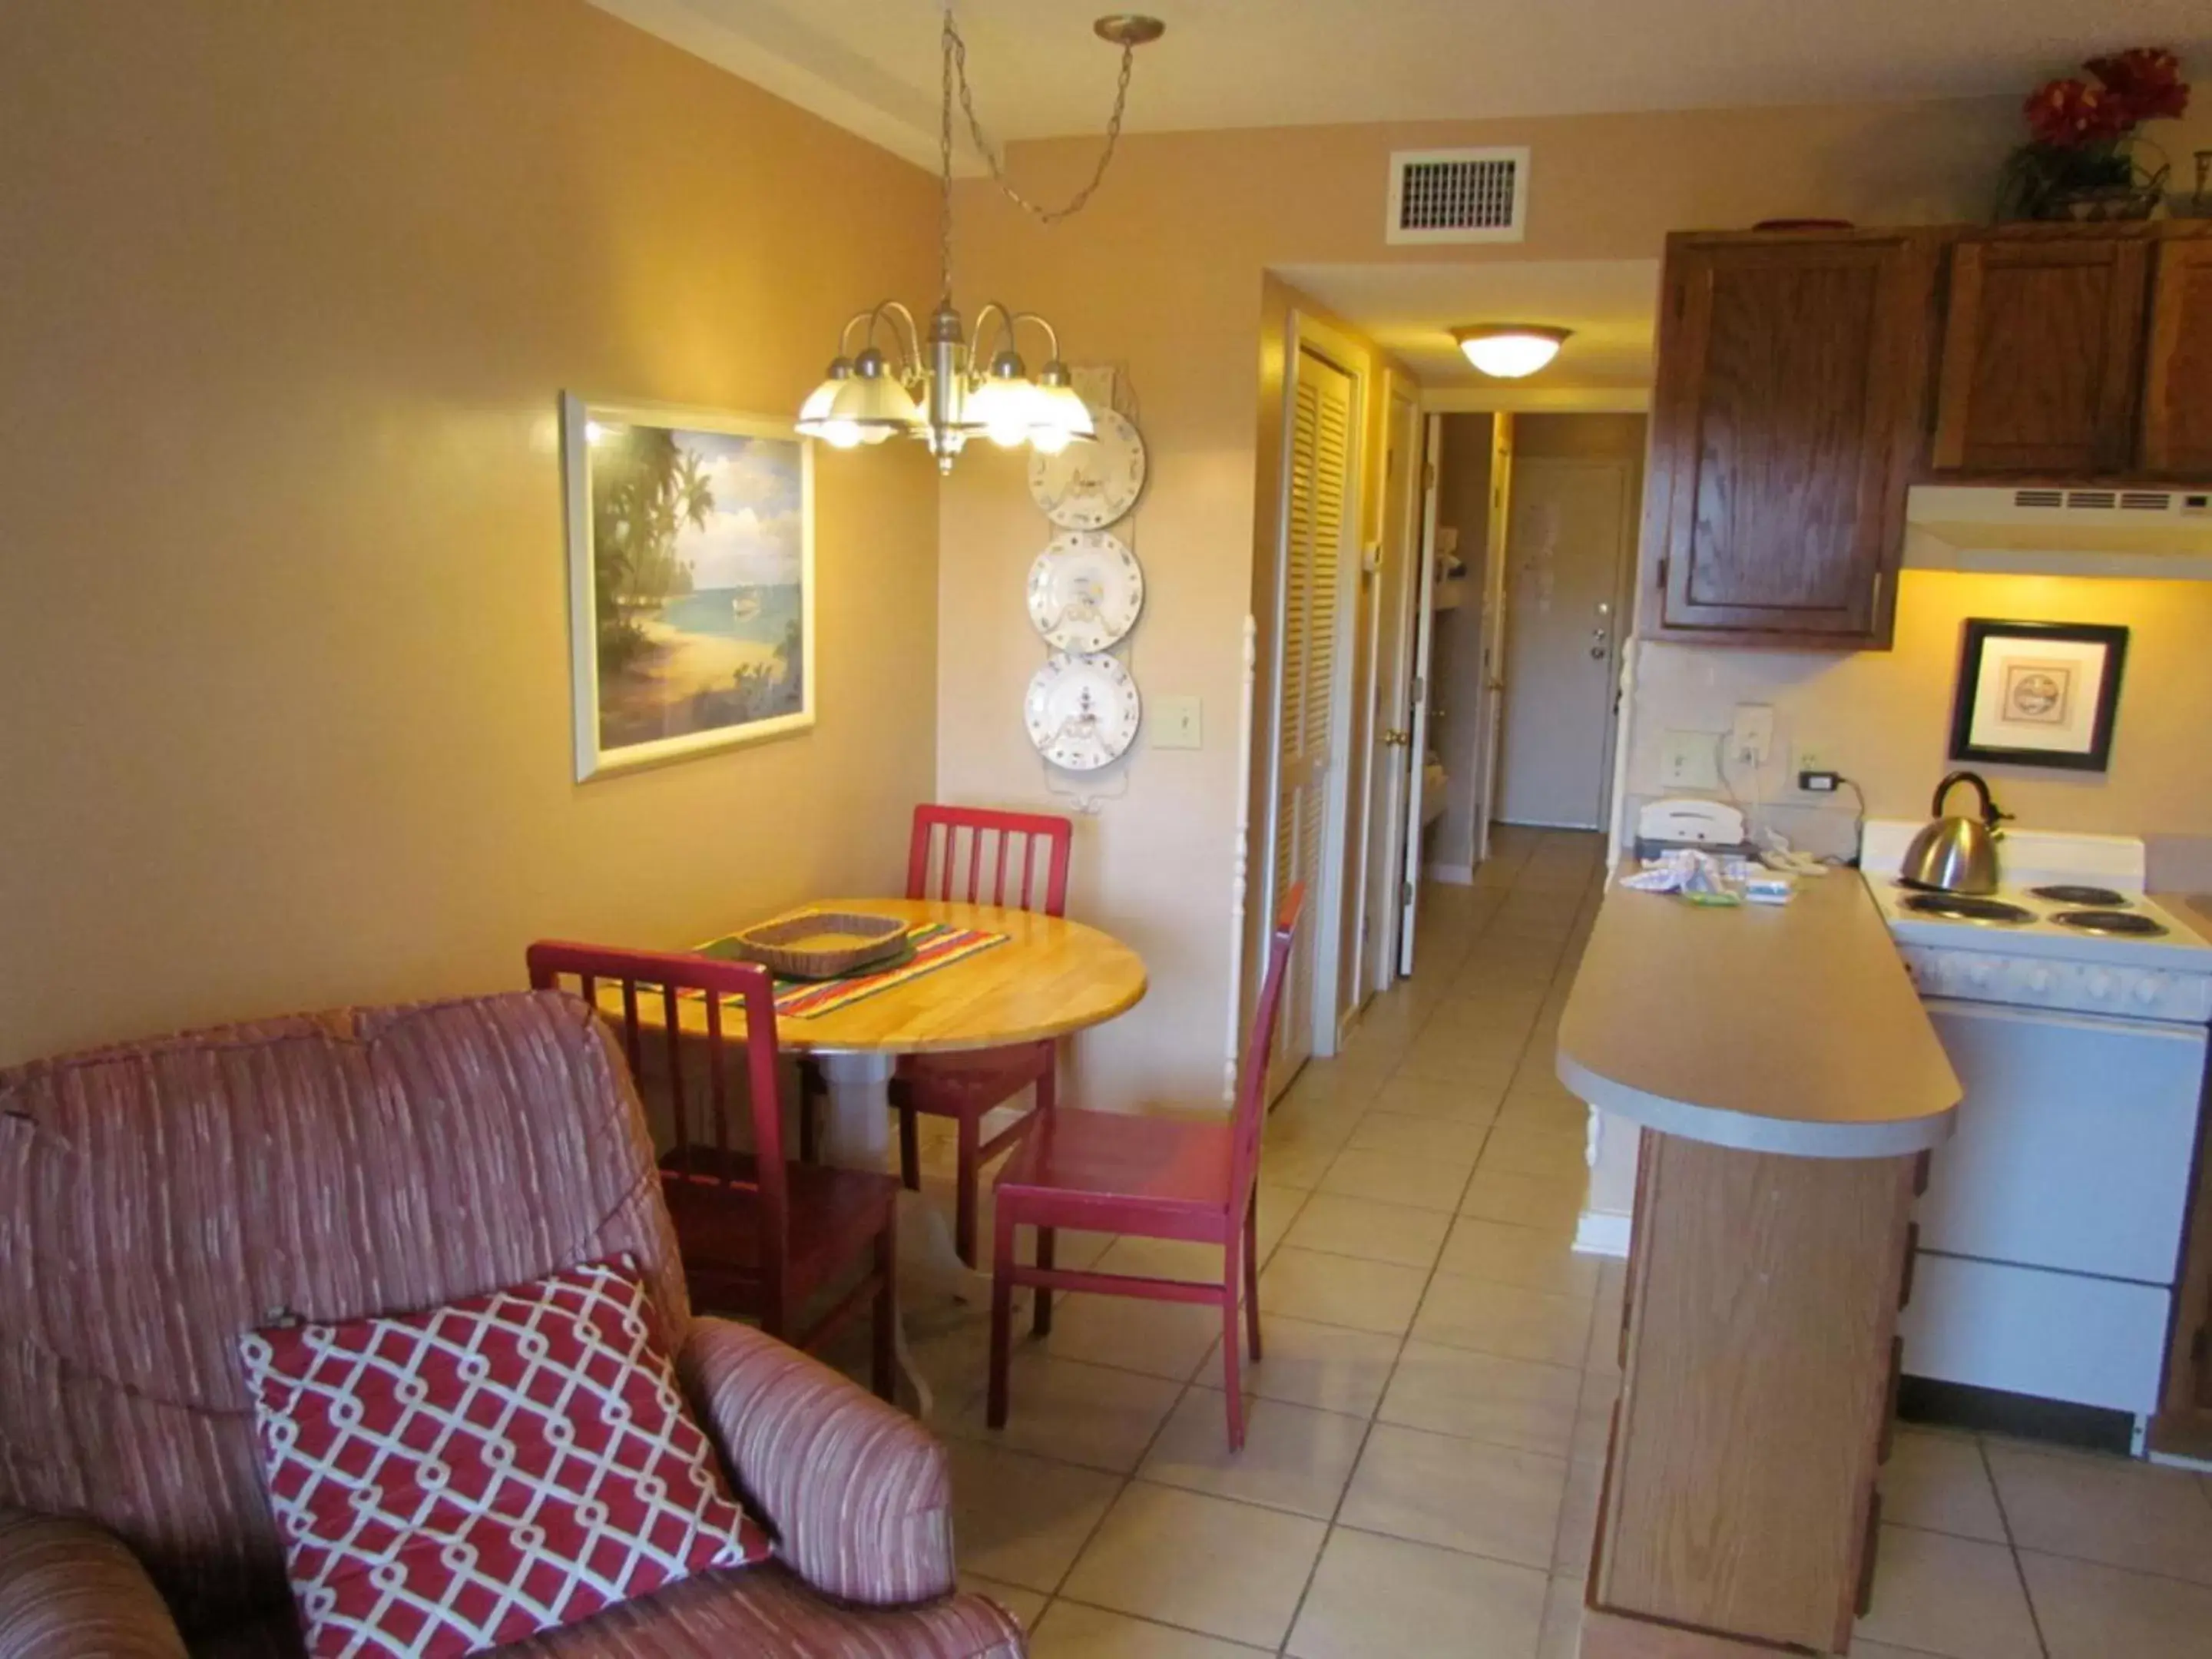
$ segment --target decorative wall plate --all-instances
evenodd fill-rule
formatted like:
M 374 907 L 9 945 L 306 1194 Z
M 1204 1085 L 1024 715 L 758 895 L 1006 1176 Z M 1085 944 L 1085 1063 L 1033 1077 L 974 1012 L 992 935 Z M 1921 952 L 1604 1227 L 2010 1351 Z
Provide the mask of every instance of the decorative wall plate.
M 1133 424 L 1113 410 L 1094 409 L 1096 440 L 1072 442 L 1058 454 L 1032 453 L 1029 478 L 1032 499 L 1054 523 L 1067 529 L 1101 530 L 1124 517 L 1138 501 L 1146 479 L 1146 459 L 1143 441 Z
M 1103 767 L 1126 752 L 1136 735 L 1141 719 L 1141 702 L 1136 685 L 1121 661 L 1109 655 L 1057 653 L 1033 676 L 1024 702 L 1024 718 L 1032 743 L 1045 759 L 1065 770 L 1084 772 Z
M 1103 531 L 1071 531 L 1056 537 L 1033 562 L 1028 580 L 1027 603 L 1032 623 L 1046 641 L 1064 651 L 1095 653 L 1123 638 L 1136 623 L 1144 603 L 1144 577 L 1134 556 L 1119 538 Z

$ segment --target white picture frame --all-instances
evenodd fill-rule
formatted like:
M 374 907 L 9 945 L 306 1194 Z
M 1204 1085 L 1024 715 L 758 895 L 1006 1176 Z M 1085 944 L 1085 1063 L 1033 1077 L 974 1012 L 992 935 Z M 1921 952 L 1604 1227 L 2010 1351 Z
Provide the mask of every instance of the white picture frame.
M 813 447 L 788 420 L 659 404 L 590 400 L 571 392 L 561 398 L 574 778 L 580 782 L 804 732 L 816 723 L 816 621 Z

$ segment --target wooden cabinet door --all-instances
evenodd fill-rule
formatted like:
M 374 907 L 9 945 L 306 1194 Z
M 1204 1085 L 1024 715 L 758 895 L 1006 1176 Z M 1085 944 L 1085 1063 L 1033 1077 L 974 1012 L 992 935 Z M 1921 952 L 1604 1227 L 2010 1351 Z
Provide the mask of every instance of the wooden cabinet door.
M 1895 598 L 1890 576 L 1902 535 L 1903 492 L 1918 437 L 1932 284 L 1927 245 L 1907 234 L 1857 234 L 1831 238 L 1678 239 L 1670 249 L 1654 413 L 1653 477 L 1647 499 L 1647 544 L 1655 549 L 1656 634 L 1724 642 L 1887 647 Z
M 2132 461 L 2149 247 L 2141 238 L 2053 234 L 1961 240 L 1953 248 L 1932 465 L 1941 471 L 2090 476 L 2124 472 Z
M 2212 476 L 2212 239 L 2163 240 L 2157 249 L 2148 334 L 2147 385 L 2142 410 L 2140 460 L 2143 471 L 2200 478 Z

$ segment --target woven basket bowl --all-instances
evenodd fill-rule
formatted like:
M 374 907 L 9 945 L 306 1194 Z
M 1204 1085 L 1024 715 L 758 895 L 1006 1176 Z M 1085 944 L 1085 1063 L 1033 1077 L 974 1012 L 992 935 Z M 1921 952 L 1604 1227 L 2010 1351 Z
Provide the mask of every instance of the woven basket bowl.
M 896 919 L 850 912 L 808 911 L 741 930 L 734 938 L 745 957 L 786 978 L 826 979 L 842 976 L 869 963 L 896 954 L 903 945 L 908 926 Z

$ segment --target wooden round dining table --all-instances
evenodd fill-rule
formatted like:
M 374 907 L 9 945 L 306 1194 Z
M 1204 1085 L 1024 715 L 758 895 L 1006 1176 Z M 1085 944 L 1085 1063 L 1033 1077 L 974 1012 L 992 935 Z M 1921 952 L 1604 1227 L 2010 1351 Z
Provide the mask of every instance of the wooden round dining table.
M 842 897 L 815 901 L 789 911 L 856 912 L 1005 935 L 1004 941 L 837 1008 L 811 1017 L 781 1015 L 777 1023 L 779 1047 L 814 1059 L 829 1094 L 822 1153 L 827 1163 L 878 1170 L 891 1167 L 890 1083 L 901 1055 L 979 1050 L 1062 1037 L 1104 1023 L 1135 1006 L 1147 990 L 1146 968 L 1134 951 L 1097 927 L 1034 912 L 950 901 Z M 919 1193 L 901 1194 L 901 1298 L 907 1303 L 916 1290 L 974 1299 L 988 1293 L 989 1278 L 961 1262 L 943 1212 Z M 704 1031 L 704 1006 L 687 1002 L 678 1014 L 684 1030 Z M 908 1363 L 905 1366 L 928 1415 L 928 1386 Z
M 830 1096 L 823 1153 L 828 1162 L 848 1167 L 884 1168 L 890 1160 L 889 1083 L 901 1055 L 985 1049 L 1061 1037 L 1109 1021 L 1135 1005 L 1146 991 L 1146 969 L 1135 952 L 1113 937 L 1085 924 L 1029 911 L 938 900 L 837 898 L 799 908 L 823 911 L 852 911 L 1006 935 L 1005 942 L 818 1016 L 779 1018 L 779 1045 L 815 1058 Z M 951 1281 L 975 1276 L 958 1260 L 947 1233 L 915 1255 L 928 1276 Z M 944 1233 L 940 1216 L 931 1233 Z
M 796 907 L 794 910 L 857 912 L 900 920 L 911 927 L 929 922 L 1005 935 L 1006 942 L 819 1016 L 779 1018 L 780 1046 L 830 1061 L 838 1054 L 897 1055 L 990 1048 L 1066 1036 L 1111 1019 L 1137 1004 L 1147 988 L 1144 965 L 1134 951 L 1107 933 L 1085 924 L 1025 910 L 936 900 L 834 898 Z

